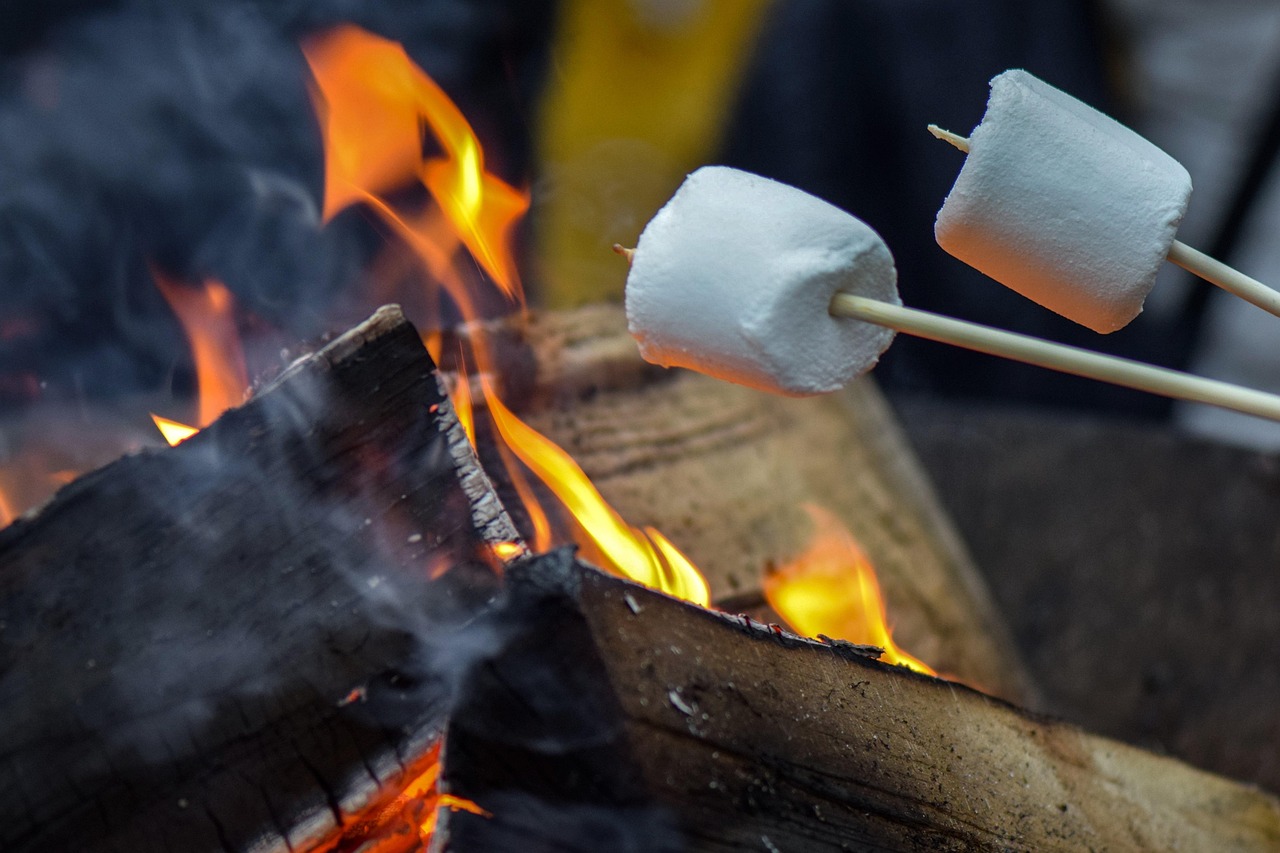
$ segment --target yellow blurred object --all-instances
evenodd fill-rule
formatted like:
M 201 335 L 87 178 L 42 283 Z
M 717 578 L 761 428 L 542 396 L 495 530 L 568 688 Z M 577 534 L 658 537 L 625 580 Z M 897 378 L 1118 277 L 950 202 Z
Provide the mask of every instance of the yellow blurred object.
M 691 170 L 706 163 L 717 147 L 770 0 L 564 0 L 538 132 L 539 189 L 534 216 L 538 304 L 559 308 L 620 297 L 626 269 L 608 249 L 616 242 L 633 245 L 644 225 Z

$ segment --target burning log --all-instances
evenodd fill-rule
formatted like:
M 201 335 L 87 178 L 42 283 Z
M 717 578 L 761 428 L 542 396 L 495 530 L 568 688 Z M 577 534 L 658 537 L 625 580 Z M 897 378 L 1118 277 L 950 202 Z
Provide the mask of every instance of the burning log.
M 570 452 L 605 497 L 630 522 L 663 530 L 704 571 L 718 605 L 775 622 L 765 606 L 763 574 L 805 551 L 813 528 L 802 506 L 812 502 L 838 515 L 867 552 L 884 588 L 897 638 L 905 648 L 942 670 L 1019 704 L 1034 704 L 1036 692 L 985 585 L 929 485 L 889 407 L 870 378 L 856 379 L 845 391 L 825 397 L 780 401 L 776 397 L 686 371 L 665 371 L 641 360 L 620 307 L 595 306 L 581 310 L 535 316 L 525 336 L 526 350 L 507 356 L 508 364 L 536 364 L 521 417 Z
M 862 648 L 804 640 L 759 623 L 697 608 L 585 568 L 561 551 L 511 569 L 508 600 L 496 619 L 510 632 L 503 651 L 474 670 L 446 730 L 441 788 L 476 802 L 487 814 L 457 811 L 441 819 L 446 850 L 523 850 L 991 850 L 1124 849 L 1271 850 L 1280 842 L 1280 801 L 1258 790 L 1001 703 L 967 688 L 880 664 Z
M 0 532 L 0 848 L 12 851 L 87 850 L 306 850 L 333 836 L 341 823 L 407 782 L 437 738 L 450 685 L 437 653 L 456 617 L 488 597 L 495 585 L 493 548 L 518 546 L 517 537 L 474 457 L 416 333 L 395 308 L 383 308 L 365 323 L 288 369 L 271 387 L 175 448 L 131 455 L 72 483 L 43 509 Z

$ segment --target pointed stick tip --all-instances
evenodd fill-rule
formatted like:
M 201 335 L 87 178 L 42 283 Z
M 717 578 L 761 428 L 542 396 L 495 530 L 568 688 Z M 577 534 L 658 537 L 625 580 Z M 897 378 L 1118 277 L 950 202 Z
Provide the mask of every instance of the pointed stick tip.
M 944 129 L 935 124 L 930 124 L 926 127 L 934 137 L 940 140 L 947 142 L 962 152 L 968 153 L 970 149 L 969 139 Z

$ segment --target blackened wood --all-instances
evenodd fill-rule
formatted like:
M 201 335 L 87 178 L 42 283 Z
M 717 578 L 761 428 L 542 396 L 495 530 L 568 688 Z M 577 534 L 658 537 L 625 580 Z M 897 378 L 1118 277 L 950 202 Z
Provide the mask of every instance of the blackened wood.
M 537 568 L 520 583 L 505 606 L 488 617 L 503 638 L 500 652 L 470 671 L 447 729 L 444 788 L 464 793 L 496 818 L 449 822 L 437 849 L 539 853 L 594 853 L 605 850 L 662 853 L 683 849 L 673 812 L 653 799 L 630 747 L 626 717 L 610 682 L 610 672 L 599 655 L 589 622 L 574 599 L 564 594 L 562 583 L 574 583 L 575 565 L 567 550 L 535 558 Z
M 445 735 L 443 786 L 456 795 L 473 798 L 491 817 L 456 812 L 444 818 L 449 851 L 591 849 L 579 833 L 566 845 L 562 828 L 550 829 L 526 819 L 540 801 L 569 816 L 600 803 L 581 791 L 629 780 L 619 815 L 668 813 L 690 851 L 1005 850 L 1273 850 L 1280 842 L 1280 802 L 1258 790 L 1025 711 L 965 688 L 869 660 L 861 650 L 804 640 L 756 623 L 703 610 L 582 567 L 562 555 L 543 557 L 510 574 L 511 598 L 504 624 L 521 626 L 505 654 L 481 668 L 466 703 Z M 584 700 L 550 707 L 530 693 L 545 675 L 579 684 Z M 669 850 L 667 838 L 641 832 L 629 837 L 631 850 Z M 499 695 L 506 715 L 525 714 L 519 729 L 497 724 L 491 700 Z M 572 626 L 573 640 L 557 644 L 560 626 Z M 610 753 L 613 764 L 590 754 L 588 744 Z
M 364 324 L 296 365 L 267 390 L 175 448 L 132 455 L 77 480 L 40 511 L 0 532 L 0 848 L 8 851 L 303 850 L 334 835 L 339 825 L 397 784 L 438 733 L 449 684 L 431 661 L 449 626 L 460 586 L 429 581 L 430 573 L 451 567 L 470 575 L 467 586 L 482 596 L 493 586 L 489 545 L 515 536 L 473 458 L 416 333 L 395 308 L 384 308 Z

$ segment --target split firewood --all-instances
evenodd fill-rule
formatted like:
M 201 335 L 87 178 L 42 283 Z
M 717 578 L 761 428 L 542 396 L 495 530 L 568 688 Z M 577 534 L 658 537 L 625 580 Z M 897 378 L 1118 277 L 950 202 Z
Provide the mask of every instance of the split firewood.
M 562 552 L 527 561 L 505 595 L 497 590 L 493 551 L 519 542 L 466 441 L 414 331 L 392 310 L 384 310 L 176 449 L 132 455 L 74 482 L 43 509 L 0 534 L 0 848 L 17 851 L 88 850 L 410 851 L 421 846 L 418 824 L 440 803 L 443 822 L 432 849 L 475 850 L 1001 849 L 1202 847 L 1252 849 L 1280 841 L 1276 800 L 1247 787 L 1021 712 L 972 690 L 881 665 L 850 644 L 809 642 L 748 620 L 696 608 L 585 569 Z M 378 828 L 405 788 L 424 780 L 444 740 L 440 789 L 388 835 Z
M 538 370 L 520 417 L 570 452 L 607 500 L 632 524 L 656 526 L 703 570 L 717 605 L 735 611 L 763 612 L 763 574 L 806 550 L 813 527 L 801 505 L 816 504 L 838 515 L 868 555 L 880 579 L 898 642 L 934 666 L 1010 701 L 1035 706 L 1036 691 L 978 569 L 934 493 L 895 416 L 871 377 L 860 377 L 839 393 L 791 401 L 688 371 L 665 371 L 641 359 L 620 306 L 602 305 L 536 315 L 524 333 L 528 351 L 509 360 Z M 500 466 L 489 466 L 495 481 L 503 479 Z
M 871 660 L 862 649 L 801 639 L 773 627 L 695 607 L 588 569 L 562 551 L 534 559 L 508 573 L 509 600 L 495 620 L 508 631 L 503 651 L 472 671 L 445 734 L 441 788 L 480 807 L 443 816 L 439 849 L 458 851 L 633 851 L 1062 850 L 1274 850 L 1280 843 L 1280 801 L 1259 790 L 1008 705 L 972 690 Z
M 341 824 L 404 785 L 436 740 L 450 687 L 436 651 L 457 618 L 496 586 L 492 549 L 517 537 L 472 453 L 417 334 L 395 308 L 383 308 L 365 323 L 295 365 L 270 387 L 177 447 L 134 454 L 74 481 L 38 513 L 0 532 L 0 844 L 5 851 L 303 851 L 333 840 Z

